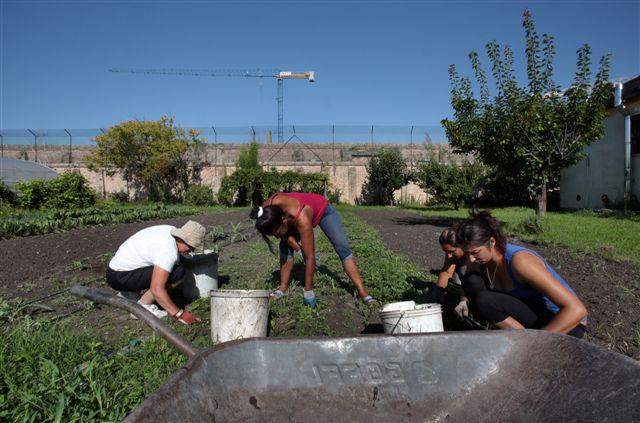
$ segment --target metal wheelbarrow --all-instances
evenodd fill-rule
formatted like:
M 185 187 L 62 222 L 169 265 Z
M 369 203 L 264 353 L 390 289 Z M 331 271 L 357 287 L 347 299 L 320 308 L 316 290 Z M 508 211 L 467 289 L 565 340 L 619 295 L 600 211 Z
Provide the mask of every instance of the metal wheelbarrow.
M 75 295 L 127 310 L 143 320 L 190 359 L 153 394 L 126 418 L 125 422 L 237 422 L 369 422 L 437 421 L 460 422 L 605 422 L 640 421 L 640 362 L 571 337 L 540 331 L 480 331 L 433 334 L 376 335 L 336 338 L 256 338 L 225 343 L 206 350 L 198 350 L 165 324 L 132 301 L 89 288 L 77 286 L 70 291 Z

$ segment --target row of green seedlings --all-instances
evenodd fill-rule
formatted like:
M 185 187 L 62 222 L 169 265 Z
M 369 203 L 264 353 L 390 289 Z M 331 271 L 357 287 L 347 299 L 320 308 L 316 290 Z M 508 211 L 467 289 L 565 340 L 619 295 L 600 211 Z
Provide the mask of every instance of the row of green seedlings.
M 122 223 L 127 223 L 157 219 L 162 219 L 195 214 L 202 211 L 202 208 L 188 206 L 155 204 L 132 207 L 110 208 L 93 207 L 85 209 L 40 211 L 34 212 L 20 213 L 3 217 L 0 223 L 0 238 L 5 239 L 16 237 L 45 234 L 77 228 Z

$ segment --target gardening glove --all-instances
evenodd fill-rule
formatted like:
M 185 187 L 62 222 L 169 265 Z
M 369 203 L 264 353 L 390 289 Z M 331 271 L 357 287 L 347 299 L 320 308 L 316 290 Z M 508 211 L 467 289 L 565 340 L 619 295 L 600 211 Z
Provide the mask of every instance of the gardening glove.
M 310 307 L 311 308 L 316 308 L 317 304 L 317 302 L 314 291 L 312 290 L 306 291 L 308 290 L 303 290 L 303 298 L 304 304 Z
M 460 319 L 464 319 L 464 317 L 468 317 L 469 315 L 468 301 L 464 300 L 461 300 L 454 310 Z
M 173 316 L 174 318 L 184 324 L 189 325 L 190 325 L 196 322 L 196 321 L 200 322 L 200 319 L 196 317 L 196 315 L 190 312 L 181 309 Z

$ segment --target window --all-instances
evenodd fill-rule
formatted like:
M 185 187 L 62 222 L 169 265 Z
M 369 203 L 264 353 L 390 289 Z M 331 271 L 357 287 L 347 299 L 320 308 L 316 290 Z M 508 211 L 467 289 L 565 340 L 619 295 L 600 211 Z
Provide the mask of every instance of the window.
M 636 154 L 640 154 L 640 113 L 635 115 L 631 116 L 631 153 L 632 155 Z

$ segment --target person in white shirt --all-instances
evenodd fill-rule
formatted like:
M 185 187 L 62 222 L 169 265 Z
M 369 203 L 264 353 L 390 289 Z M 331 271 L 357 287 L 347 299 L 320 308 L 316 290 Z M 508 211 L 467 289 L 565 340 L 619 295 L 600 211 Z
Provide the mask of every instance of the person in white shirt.
M 185 324 L 193 324 L 197 319 L 194 314 L 179 308 L 171 299 L 168 292 L 183 279 L 186 274 L 184 267 L 180 263 L 180 254 L 189 253 L 202 245 L 206 229 L 200 224 L 194 221 L 189 221 L 180 228 L 168 225 L 158 225 L 141 230 L 126 240 L 119 248 L 110 262 L 106 272 L 107 283 L 114 289 L 121 292 L 134 292 L 143 294 L 137 302 L 158 317 L 162 318 L 168 314 L 174 318 Z M 159 309 L 153 302 L 158 303 L 164 310 Z

